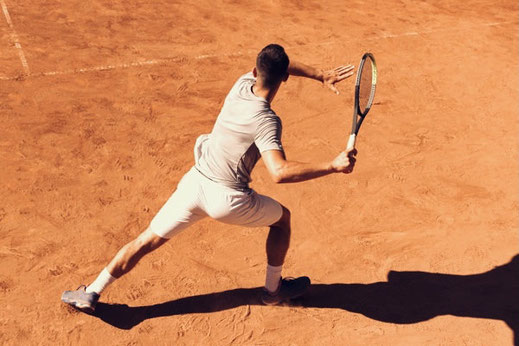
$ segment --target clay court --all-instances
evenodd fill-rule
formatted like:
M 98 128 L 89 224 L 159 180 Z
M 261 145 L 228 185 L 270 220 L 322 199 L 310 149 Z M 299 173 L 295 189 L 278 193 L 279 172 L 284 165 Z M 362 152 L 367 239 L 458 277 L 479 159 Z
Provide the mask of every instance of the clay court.
M 428 1 L 395 0 L 385 1 L 130 1 L 0 0 L 0 184 L 0 344 L 207 345 L 512 345 L 519 342 L 519 154 L 518 3 L 512 0 Z M 313 284 L 306 296 L 290 306 L 264 307 L 257 298 L 264 282 L 266 229 L 249 229 L 203 220 L 171 240 L 106 290 L 94 316 L 75 311 L 59 301 L 62 292 L 93 280 L 119 248 L 143 231 L 193 163 L 193 145 L 198 135 L 210 132 L 227 92 L 238 77 L 253 68 L 257 52 L 272 41 L 283 45 L 291 58 L 322 69 L 357 62 L 366 50 L 377 58 L 379 80 L 374 105 L 359 134 L 357 164 L 353 175 L 337 174 L 298 184 L 273 184 L 261 160 L 254 172 L 252 188 L 278 200 L 292 210 L 293 236 L 283 274 L 292 276 L 309 275 Z M 290 77 L 271 106 L 283 120 L 283 143 L 289 159 L 306 162 L 329 160 L 345 147 L 351 121 L 354 78 L 338 83 L 341 94 L 337 96 L 315 81 Z

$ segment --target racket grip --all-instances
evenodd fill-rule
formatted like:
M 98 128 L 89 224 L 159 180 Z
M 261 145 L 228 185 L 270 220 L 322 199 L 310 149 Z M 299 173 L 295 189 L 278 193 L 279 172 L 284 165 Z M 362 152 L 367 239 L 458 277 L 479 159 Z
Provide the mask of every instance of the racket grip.
M 349 137 L 346 149 L 346 151 L 350 151 L 350 150 L 354 149 L 356 140 L 356 134 L 350 134 L 350 137 Z

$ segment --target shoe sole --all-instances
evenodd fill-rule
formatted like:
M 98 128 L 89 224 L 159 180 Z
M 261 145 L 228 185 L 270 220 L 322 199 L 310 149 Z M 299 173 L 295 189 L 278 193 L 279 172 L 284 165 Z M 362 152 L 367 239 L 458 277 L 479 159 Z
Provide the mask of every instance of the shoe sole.
M 287 304 L 291 305 L 292 302 L 291 301 L 299 298 L 304 295 L 305 292 L 298 295 L 290 297 L 291 298 L 281 298 L 281 299 L 274 302 L 267 302 L 262 299 L 261 300 L 264 305 L 269 306 L 274 306 L 278 305 Z
M 262 298 L 261 300 L 263 304 L 269 306 L 273 306 L 278 305 L 284 303 L 290 303 L 290 300 L 298 298 L 304 295 L 308 290 L 311 285 L 311 281 L 309 279 L 308 282 L 306 286 L 304 287 L 300 293 L 293 295 L 289 297 L 279 297 L 279 300 L 270 302 L 266 301 Z
M 95 307 L 90 306 L 90 305 L 62 298 L 62 302 L 63 302 L 75 308 L 84 312 L 91 313 L 92 313 L 95 311 Z

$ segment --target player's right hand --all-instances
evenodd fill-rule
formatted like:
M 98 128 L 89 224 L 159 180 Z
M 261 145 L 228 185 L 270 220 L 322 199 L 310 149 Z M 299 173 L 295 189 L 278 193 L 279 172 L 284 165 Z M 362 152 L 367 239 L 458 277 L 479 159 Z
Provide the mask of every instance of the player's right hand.
M 347 174 L 352 173 L 356 160 L 355 156 L 357 155 L 357 151 L 354 147 L 354 149 L 348 151 L 344 151 L 339 154 L 332 162 L 332 166 L 335 172 L 341 172 Z

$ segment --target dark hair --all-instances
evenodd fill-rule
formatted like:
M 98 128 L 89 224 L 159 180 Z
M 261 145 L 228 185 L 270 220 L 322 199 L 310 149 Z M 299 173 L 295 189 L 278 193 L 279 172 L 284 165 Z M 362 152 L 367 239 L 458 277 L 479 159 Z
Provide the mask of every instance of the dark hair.
M 269 44 L 261 50 L 256 59 L 256 67 L 266 87 L 274 87 L 284 78 L 287 72 L 289 64 L 289 59 L 283 47 L 277 44 Z

